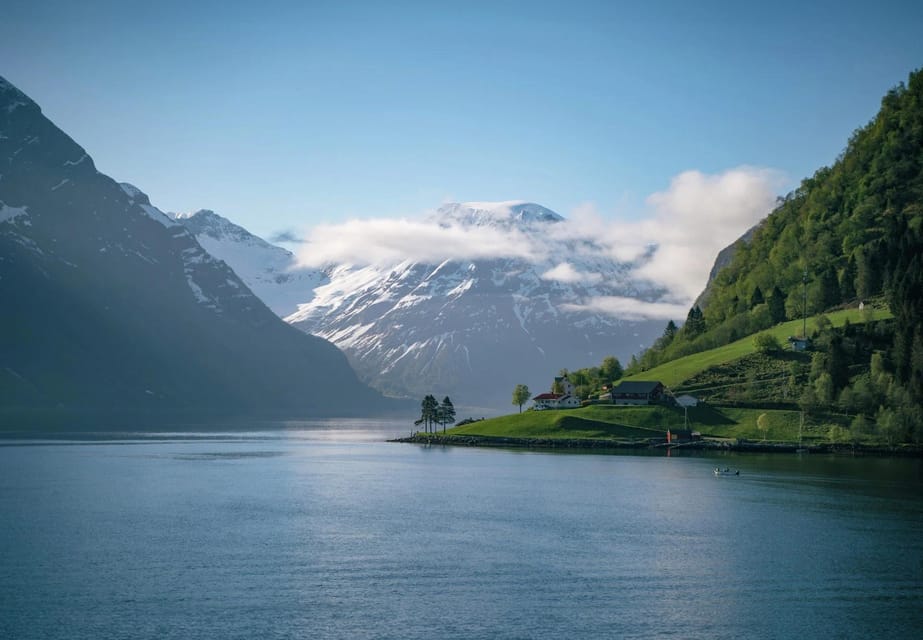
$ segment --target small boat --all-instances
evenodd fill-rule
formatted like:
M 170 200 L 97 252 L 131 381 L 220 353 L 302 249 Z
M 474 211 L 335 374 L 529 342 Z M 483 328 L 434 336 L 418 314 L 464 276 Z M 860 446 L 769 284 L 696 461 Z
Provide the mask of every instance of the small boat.
M 740 474 L 739 470 L 732 470 L 728 468 L 722 469 L 716 467 L 714 470 L 714 476 L 739 476 Z

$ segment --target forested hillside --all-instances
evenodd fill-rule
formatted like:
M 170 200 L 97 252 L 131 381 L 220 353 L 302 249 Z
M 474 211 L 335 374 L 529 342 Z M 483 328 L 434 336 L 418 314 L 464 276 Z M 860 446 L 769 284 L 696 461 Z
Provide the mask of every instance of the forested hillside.
M 818 361 L 808 387 L 809 405 L 816 405 L 821 394 L 825 405 L 856 408 L 852 399 L 856 382 L 876 400 L 863 402 L 860 416 L 874 425 L 890 425 L 907 437 L 923 436 L 923 201 L 923 70 L 918 70 L 884 97 L 878 116 L 851 136 L 845 149 L 832 166 L 822 168 L 785 197 L 748 239 L 739 242 L 730 261 L 711 282 L 702 307 L 694 306 L 680 330 L 671 322 L 655 345 L 628 366 L 627 373 L 637 373 L 681 356 L 723 345 L 782 322 L 876 299 L 883 300 L 895 315 L 887 348 L 875 351 L 865 369 L 852 377 L 837 368 L 838 348 L 843 338 L 827 332 L 817 344 L 812 357 Z

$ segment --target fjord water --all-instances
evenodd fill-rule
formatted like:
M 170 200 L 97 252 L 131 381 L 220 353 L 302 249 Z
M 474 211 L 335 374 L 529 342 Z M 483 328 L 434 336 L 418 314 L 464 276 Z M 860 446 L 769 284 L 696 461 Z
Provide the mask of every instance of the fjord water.
M 920 460 L 787 455 L 703 457 L 571 454 L 417 446 L 384 442 L 397 427 L 355 422 L 293 425 L 275 431 L 180 434 L 112 434 L 56 440 L 0 439 L 0 638 L 821 638 L 918 637 L 923 625 L 923 468 Z M 714 477 L 715 465 L 741 469 L 740 477 Z

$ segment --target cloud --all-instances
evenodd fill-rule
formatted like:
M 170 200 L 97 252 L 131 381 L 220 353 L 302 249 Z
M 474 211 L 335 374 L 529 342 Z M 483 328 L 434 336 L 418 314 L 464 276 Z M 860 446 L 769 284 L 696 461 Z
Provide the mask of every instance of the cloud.
M 784 175 L 775 170 L 743 166 L 711 176 L 697 171 L 686 171 L 675 177 L 666 191 L 651 194 L 646 201 L 650 215 L 644 220 L 627 228 L 657 248 L 637 271 L 638 275 L 663 285 L 679 297 L 692 301 L 703 288 L 717 253 L 740 237 L 744 232 L 765 217 L 775 206 L 777 190 L 784 184 Z
M 345 263 L 353 265 L 391 265 L 407 260 L 437 264 L 447 260 L 475 260 L 501 257 L 522 258 L 531 261 L 539 260 L 537 249 L 527 236 L 516 229 L 504 230 L 487 227 L 442 226 L 436 223 L 401 219 L 372 219 L 368 220 L 351 220 L 341 224 L 321 225 L 311 230 L 304 249 L 299 252 L 299 263 L 304 266 L 317 267 L 332 263 Z
M 565 310 L 574 311 L 586 311 L 610 315 L 628 320 L 664 320 L 684 318 L 689 309 L 683 304 L 662 301 L 658 302 L 651 302 L 628 297 L 614 296 L 601 296 L 592 298 L 587 303 L 562 305 Z
M 642 210 L 629 220 L 600 212 L 593 203 L 585 203 L 572 210 L 566 220 L 549 226 L 545 233 L 524 233 L 514 227 L 448 225 L 413 219 L 369 219 L 317 226 L 309 231 L 298 255 L 301 266 L 320 267 L 329 264 L 374 265 L 389 266 L 406 260 L 435 264 L 448 260 L 472 260 L 496 258 L 521 258 L 541 268 L 542 279 L 596 285 L 609 280 L 641 283 L 635 290 L 644 291 L 645 300 L 617 297 L 598 297 L 570 306 L 624 318 L 670 319 L 682 320 L 696 296 L 702 291 L 717 253 L 766 216 L 775 206 L 777 192 L 784 186 L 784 176 L 774 169 L 743 166 L 712 175 L 693 170 L 676 175 L 665 190 L 647 196 Z M 615 273 L 612 269 L 612 260 L 625 267 Z
M 590 284 L 598 282 L 602 280 L 603 276 L 598 273 L 592 273 L 580 272 L 572 265 L 566 262 L 562 262 L 553 268 L 542 273 L 540 277 L 545 280 L 556 281 L 564 283 L 576 283 L 580 282 Z

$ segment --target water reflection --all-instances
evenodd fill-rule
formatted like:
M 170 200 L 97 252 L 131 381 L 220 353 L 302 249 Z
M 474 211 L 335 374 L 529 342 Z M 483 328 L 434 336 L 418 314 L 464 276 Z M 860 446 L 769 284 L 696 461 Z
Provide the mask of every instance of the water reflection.
M 923 497 L 919 460 L 747 454 L 713 456 L 583 452 L 547 452 L 419 446 L 383 442 L 403 424 L 351 423 L 290 423 L 278 429 L 93 436 L 85 440 L 4 441 L 0 453 L 0 595 L 8 615 L 0 616 L 0 637 L 35 638 L 132 637 L 145 628 L 152 637 L 382 637 L 386 638 L 653 637 L 874 637 L 886 628 L 890 637 L 914 637 L 923 623 Z M 741 468 L 740 477 L 715 478 L 714 466 Z

